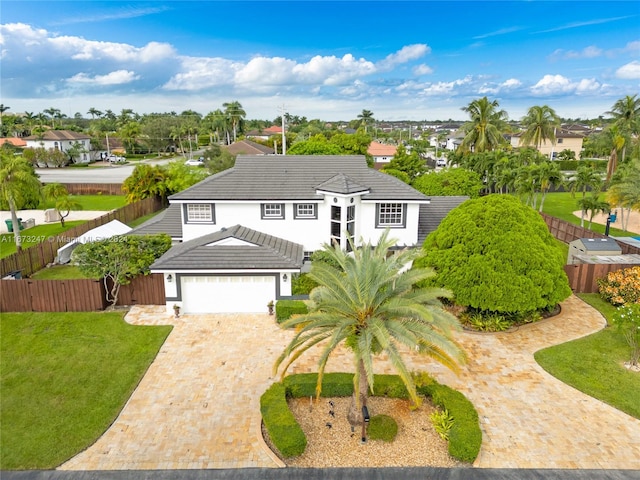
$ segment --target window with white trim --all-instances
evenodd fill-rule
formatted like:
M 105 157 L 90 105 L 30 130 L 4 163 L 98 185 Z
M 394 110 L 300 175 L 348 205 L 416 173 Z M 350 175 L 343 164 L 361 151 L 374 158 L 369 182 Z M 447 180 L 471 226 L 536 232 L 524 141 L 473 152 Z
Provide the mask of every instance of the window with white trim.
M 187 222 L 213 222 L 212 204 L 187 204 L 186 208 L 187 218 Z
M 266 203 L 262 205 L 262 219 L 284 219 L 284 204 L 274 203 Z
M 302 219 L 306 218 L 313 219 L 317 218 L 316 209 L 316 204 L 310 203 L 306 203 L 304 204 L 295 204 L 294 214 L 295 213 L 294 218 L 298 218 Z
M 400 227 L 405 226 L 405 215 L 406 205 L 401 203 L 381 203 L 377 205 L 377 226 L 382 227 Z

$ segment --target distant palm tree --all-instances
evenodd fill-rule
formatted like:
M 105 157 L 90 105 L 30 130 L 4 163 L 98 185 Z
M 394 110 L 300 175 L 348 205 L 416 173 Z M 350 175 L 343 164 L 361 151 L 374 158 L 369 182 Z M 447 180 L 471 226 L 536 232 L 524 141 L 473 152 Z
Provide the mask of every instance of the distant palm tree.
M 52 107 L 48 109 L 44 109 L 43 112 L 48 115 L 51 119 L 51 125 L 52 129 L 55 129 L 55 119 L 59 116 L 61 112 L 60 109 L 59 109 Z
M 588 229 L 591 229 L 593 217 L 598 213 L 605 213 L 609 212 L 611 208 L 609 203 L 599 198 L 599 194 L 595 191 L 593 194 L 584 198 L 579 200 L 578 203 L 579 207 L 581 208 L 583 217 L 586 212 L 589 212 L 589 220 Z M 585 226 L 582 223 L 581 226 Z
M 222 105 L 225 109 L 225 113 L 229 119 L 232 126 L 233 132 L 233 139 L 235 143 L 237 139 L 237 129 L 239 124 L 246 115 L 246 113 L 243 108 L 239 101 L 234 101 L 232 102 L 227 102 Z
M 572 178 L 568 182 L 568 187 L 573 197 L 577 191 L 581 191 L 583 197 L 578 201 L 584 203 L 586 193 L 590 188 L 598 192 L 602 184 L 602 180 L 600 175 L 587 165 L 580 165 L 577 169 Z M 583 208 L 581 219 L 581 226 L 584 227 L 584 215 L 585 211 Z
M 616 101 L 611 110 L 605 113 L 612 116 L 614 120 L 614 125 L 619 127 L 622 135 L 629 133 L 637 135 L 640 131 L 640 99 L 637 94 L 632 96 L 628 95 L 623 98 Z M 626 145 L 622 147 L 622 155 L 621 162 L 624 163 L 626 155 Z
M 374 386 L 373 360 L 376 355 L 386 354 L 405 385 L 414 403 L 419 404 L 415 384 L 399 350 L 401 344 L 413 351 L 424 354 L 454 370 L 464 359 L 463 351 L 452 337 L 452 332 L 460 328 L 457 319 L 443 309 L 439 298 L 451 296 L 451 291 L 435 288 L 415 288 L 416 283 L 434 275 L 433 269 L 413 269 L 403 272 L 404 267 L 420 253 L 418 249 L 408 250 L 392 255 L 387 254 L 396 241 L 388 238 L 388 230 L 381 237 L 377 245 L 365 244 L 348 254 L 337 246 L 324 245 L 325 251 L 334 267 L 329 262 L 313 263 L 309 276 L 320 285 L 311 292 L 312 309 L 309 313 L 293 317 L 283 323 L 283 328 L 295 328 L 294 337 L 274 365 L 275 371 L 284 363 L 283 376 L 294 361 L 306 351 L 318 344 L 321 348 L 317 389 L 319 395 L 325 368 L 329 358 L 339 345 L 345 345 L 353 354 L 355 367 L 354 392 L 347 418 L 352 425 L 363 423 L 362 408 Z
M 11 108 L 8 106 L 3 105 L 5 104 L 0 104 L 0 127 L 2 127 L 2 116 L 4 113 L 6 111 Z
M 362 110 L 362 113 L 357 116 L 361 121 L 361 126 L 362 124 L 365 128 L 365 132 L 367 132 L 367 127 L 373 123 L 374 121 L 373 116 L 373 112 L 368 110 Z
M 490 101 L 486 96 L 472 102 L 461 109 L 470 115 L 471 120 L 463 126 L 465 136 L 460 147 L 464 151 L 468 151 L 481 152 L 494 150 L 504 143 L 502 132 L 506 127 L 507 113 L 503 110 L 498 110 L 499 104 L 497 100 Z
M 92 107 L 88 110 L 87 114 L 88 113 L 91 115 L 92 119 L 95 119 L 95 117 L 100 117 L 102 114 L 103 113 L 99 110 L 93 107 Z
M 534 145 L 538 150 L 546 141 L 550 141 L 554 146 L 556 142 L 555 130 L 560 124 L 560 119 L 552 108 L 546 105 L 542 106 L 534 106 L 529 109 L 527 115 L 522 120 L 525 130 L 521 138 L 522 141 L 525 146 Z
M 614 174 L 618 166 L 618 152 L 621 150 L 625 151 L 626 145 L 626 139 L 618 125 L 615 124 L 608 129 L 608 133 L 610 137 L 612 146 L 607 165 L 606 181 L 609 182 Z

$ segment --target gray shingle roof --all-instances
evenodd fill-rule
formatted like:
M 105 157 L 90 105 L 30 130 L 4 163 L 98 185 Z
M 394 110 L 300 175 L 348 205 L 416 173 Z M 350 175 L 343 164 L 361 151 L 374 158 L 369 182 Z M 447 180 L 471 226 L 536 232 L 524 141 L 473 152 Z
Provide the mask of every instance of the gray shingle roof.
M 174 238 L 182 238 L 182 229 L 181 208 L 178 204 L 171 205 L 162 212 L 135 228 L 129 233 L 142 235 L 151 234 L 165 233 Z
M 334 193 L 345 194 L 350 194 L 367 191 L 368 187 L 360 185 L 346 175 L 339 173 L 316 187 L 317 190 L 325 191 Z
M 348 156 L 304 156 L 238 155 L 234 167 L 214 175 L 191 187 L 170 197 L 171 200 L 187 201 L 199 200 L 319 200 L 323 197 L 315 192 L 318 186 L 340 174 L 347 176 L 355 184 L 368 189 L 369 193 L 363 195 L 362 200 L 426 201 L 427 197 L 403 182 L 391 176 L 374 170 L 367 166 L 365 157 L 360 155 Z
M 151 270 L 200 270 L 263 269 L 299 269 L 303 262 L 303 249 L 302 245 L 244 227 L 239 224 L 174 246 L 151 266 Z M 209 244 L 232 238 L 253 244 L 251 245 L 211 245 Z
M 418 236 L 418 246 L 421 246 L 428 234 L 436 230 L 440 223 L 448 214 L 452 210 L 470 198 L 466 196 L 434 196 L 430 197 L 431 201 L 429 205 L 420 205 L 419 215 Z

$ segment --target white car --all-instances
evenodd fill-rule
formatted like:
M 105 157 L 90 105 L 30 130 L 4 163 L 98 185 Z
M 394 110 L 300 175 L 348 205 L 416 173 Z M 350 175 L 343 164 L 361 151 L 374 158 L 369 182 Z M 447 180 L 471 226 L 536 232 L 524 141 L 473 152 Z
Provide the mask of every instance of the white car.
M 185 162 L 185 165 L 192 166 L 203 166 L 204 164 L 204 157 L 201 157 L 197 159 L 190 159 Z
M 125 157 L 119 156 L 114 154 L 110 154 L 107 158 L 108 161 L 112 163 L 121 163 L 126 161 Z
M 436 167 L 446 167 L 447 163 L 446 164 L 446 159 L 437 159 L 436 162 Z

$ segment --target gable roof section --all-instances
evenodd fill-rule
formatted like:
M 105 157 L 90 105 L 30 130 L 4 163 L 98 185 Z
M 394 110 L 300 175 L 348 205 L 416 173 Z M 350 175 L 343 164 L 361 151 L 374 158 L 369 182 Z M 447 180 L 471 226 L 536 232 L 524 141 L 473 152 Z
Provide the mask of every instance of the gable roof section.
M 418 231 L 418 246 L 421 247 L 428 234 L 436 230 L 442 221 L 448 214 L 452 210 L 470 198 L 466 196 L 433 196 L 429 205 L 420 205 Z
M 230 200 L 241 201 L 296 200 L 323 200 L 323 195 L 316 193 L 317 187 L 341 174 L 347 177 L 359 188 L 366 188 L 369 192 L 363 194 L 362 201 L 375 200 L 427 202 L 429 198 L 396 178 L 368 167 L 364 155 L 344 156 L 299 156 L 291 155 L 281 156 L 238 155 L 234 167 L 214 175 L 191 187 L 170 197 L 170 201 L 203 201 Z
M 182 243 L 174 246 L 154 263 L 151 267 L 151 271 L 182 270 L 245 270 L 286 269 L 299 269 L 303 262 L 303 249 L 302 245 L 244 227 L 240 225 L 235 226 Z M 215 245 L 215 243 L 230 238 L 236 239 L 253 245 Z
M 130 233 L 133 234 L 143 235 L 165 233 L 174 238 L 182 239 L 182 225 L 181 208 L 179 204 L 170 205 L 167 209 L 133 229 Z
M 224 148 L 231 153 L 235 155 L 242 154 L 260 154 L 265 155 L 274 153 L 274 149 L 249 140 L 241 140 L 230 145 Z

